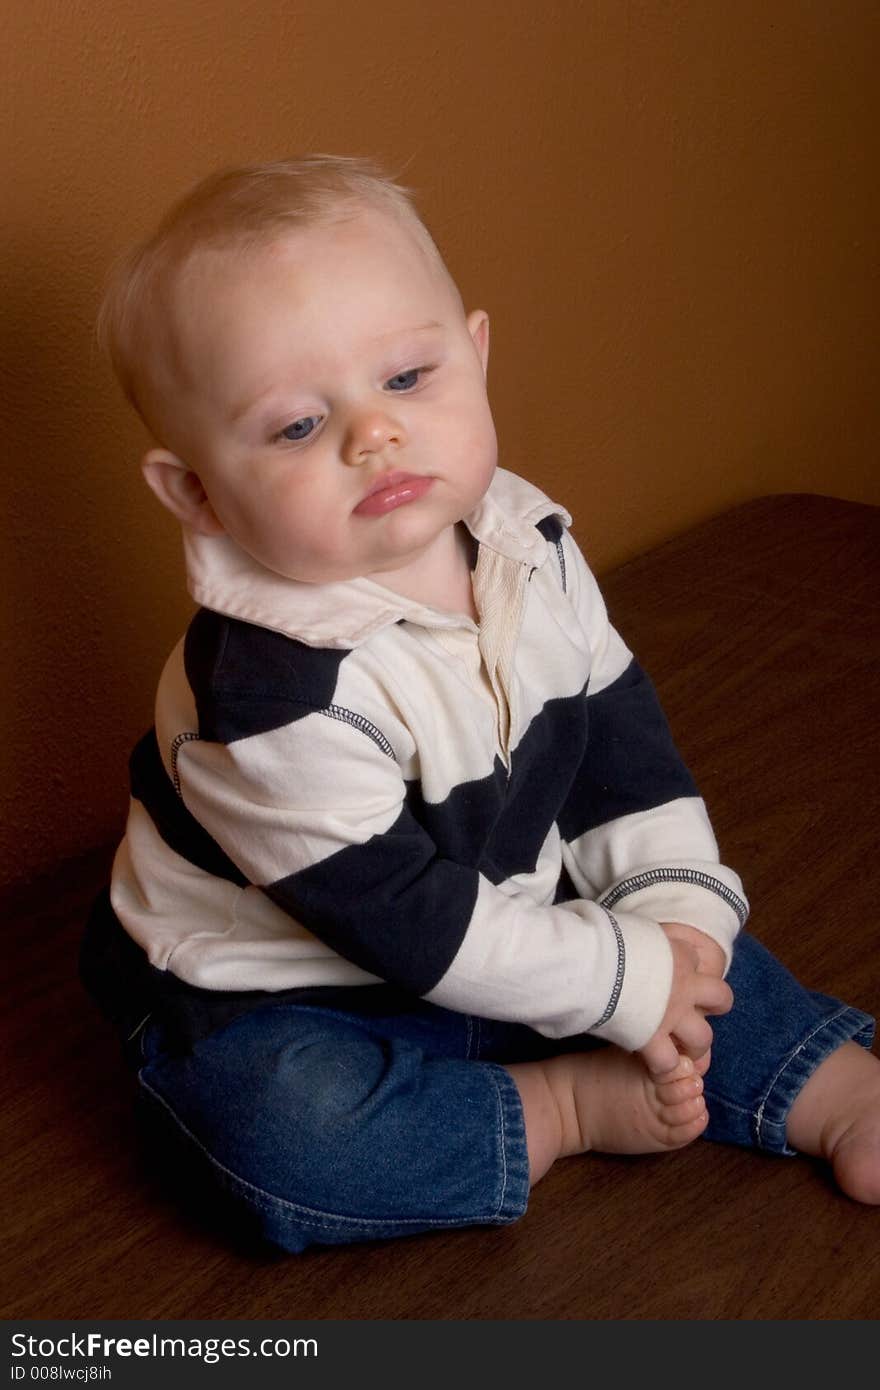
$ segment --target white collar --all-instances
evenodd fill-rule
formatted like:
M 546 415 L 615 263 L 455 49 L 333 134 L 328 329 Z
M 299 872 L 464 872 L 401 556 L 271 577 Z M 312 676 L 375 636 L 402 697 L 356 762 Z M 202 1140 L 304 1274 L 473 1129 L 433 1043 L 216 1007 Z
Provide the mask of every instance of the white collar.
M 386 626 L 404 620 L 431 627 L 460 626 L 462 618 L 401 596 L 365 577 L 318 586 L 287 579 L 262 566 L 227 535 L 208 536 L 183 527 L 188 590 L 200 606 L 274 630 L 316 647 L 355 648 Z M 518 562 L 539 566 L 546 556 L 547 542 L 536 529 L 538 521 L 555 514 L 567 526 L 572 523 L 569 514 L 528 481 L 500 468 L 476 509 L 463 520 L 477 541 Z

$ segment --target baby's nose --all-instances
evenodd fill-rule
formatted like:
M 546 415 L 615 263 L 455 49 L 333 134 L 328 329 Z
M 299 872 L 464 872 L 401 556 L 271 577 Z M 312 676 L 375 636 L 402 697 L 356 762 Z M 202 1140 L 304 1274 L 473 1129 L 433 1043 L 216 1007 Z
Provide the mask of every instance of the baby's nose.
M 405 441 L 405 434 L 402 425 L 388 410 L 373 409 L 352 420 L 347 431 L 343 449 L 343 456 L 346 462 L 353 465 L 364 463 L 385 449 L 400 447 Z

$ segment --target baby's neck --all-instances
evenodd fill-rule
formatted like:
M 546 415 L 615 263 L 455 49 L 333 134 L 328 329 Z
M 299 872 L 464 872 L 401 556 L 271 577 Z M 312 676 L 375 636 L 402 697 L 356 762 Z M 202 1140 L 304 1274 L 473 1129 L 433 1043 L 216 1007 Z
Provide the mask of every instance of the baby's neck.
M 469 533 L 463 523 L 459 523 L 440 535 L 418 565 L 383 575 L 379 581 L 385 587 L 403 596 L 445 612 L 462 613 L 478 623 L 479 619 L 474 599 L 470 568 L 472 542 Z

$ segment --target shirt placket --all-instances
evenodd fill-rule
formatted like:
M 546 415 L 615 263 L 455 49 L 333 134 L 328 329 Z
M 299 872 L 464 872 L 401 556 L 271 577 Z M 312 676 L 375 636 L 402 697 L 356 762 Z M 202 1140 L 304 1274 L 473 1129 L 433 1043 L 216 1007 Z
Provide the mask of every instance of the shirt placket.
M 474 576 L 475 597 L 480 617 L 478 644 L 483 666 L 495 700 L 498 748 L 505 766 L 510 770 L 512 740 L 517 727 L 516 684 L 513 678 L 516 647 L 521 626 L 529 567 L 484 545 L 480 549 Z

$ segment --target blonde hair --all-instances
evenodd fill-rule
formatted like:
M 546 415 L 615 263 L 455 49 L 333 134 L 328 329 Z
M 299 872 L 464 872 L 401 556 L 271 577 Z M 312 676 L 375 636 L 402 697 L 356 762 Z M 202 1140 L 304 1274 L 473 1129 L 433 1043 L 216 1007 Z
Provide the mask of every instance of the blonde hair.
M 169 209 L 152 235 L 129 250 L 110 270 L 96 324 L 98 344 L 108 356 L 125 395 L 141 416 L 146 419 L 141 387 L 149 350 L 156 353 L 155 327 L 168 308 L 176 280 L 193 257 L 204 250 L 246 251 L 261 245 L 286 228 L 305 228 L 341 220 L 367 205 L 406 224 L 445 271 L 439 251 L 415 208 L 412 193 L 369 159 L 311 153 L 299 159 L 230 168 L 216 172 L 198 183 Z

